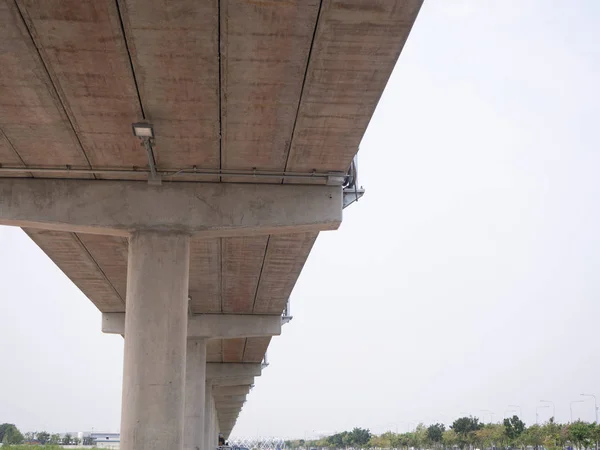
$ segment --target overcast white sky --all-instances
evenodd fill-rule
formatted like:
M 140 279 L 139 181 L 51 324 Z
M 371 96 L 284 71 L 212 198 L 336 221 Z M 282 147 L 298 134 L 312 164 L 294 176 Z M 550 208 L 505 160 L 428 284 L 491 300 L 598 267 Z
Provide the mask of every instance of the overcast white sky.
M 511 404 L 521 404 L 526 423 L 535 422 L 535 408 L 541 398 L 555 401 L 557 420 L 569 421 L 569 402 L 584 392 L 600 395 L 598 321 L 600 306 L 599 122 L 600 118 L 600 3 L 593 0 L 427 0 L 360 147 L 360 181 L 368 191 L 363 200 L 347 209 L 341 230 L 321 234 L 292 295 L 294 319 L 269 349 L 270 365 L 257 382 L 232 434 L 245 436 L 270 435 L 305 437 L 362 426 L 377 432 L 392 429 L 406 430 L 409 422 L 451 422 L 456 416 L 491 410 L 499 420 Z M 2 287 L 0 302 L 0 422 L 13 422 L 24 431 L 119 430 L 123 339 L 101 334 L 99 312 L 19 229 L 0 228 L 0 268 Z M 593 420 L 593 402 L 575 403 L 573 416 Z M 551 414 L 551 408 L 539 411 L 543 421 Z

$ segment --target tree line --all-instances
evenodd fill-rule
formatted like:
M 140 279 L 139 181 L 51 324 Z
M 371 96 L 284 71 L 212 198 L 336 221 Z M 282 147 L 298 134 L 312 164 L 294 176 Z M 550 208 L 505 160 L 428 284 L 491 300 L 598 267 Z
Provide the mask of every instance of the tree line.
M 432 449 L 436 450 L 476 448 L 487 449 L 524 449 L 528 448 L 552 450 L 571 449 L 585 449 L 598 448 L 597 444 L 600 440 L 600 425 L 581 421 L 564 424 L 558 423 L 552 418 L 544 424 L 527 426 L 517 415 L 506 419 L 501 423 L 480 423 L 477 417 L 463 417 L 456 419 L 448 429 L 441 423 L 429 425 L 419 424 L 414 431 L 403 433 L 394 433 L 390 431 L 379 435 L 374 435 L 367 429 L 355 428 L 351 431 L 339 433 L 316 440 L 295 440 L 285 441 L 288 448 L 356 448 L 411 449 Z
M 59 434 L 51 434 L 45 431 L 21 433 L 14 424 L 4 423 L 0 425 L 0 442 L 4 445 L 37 444 L 35 445 L 93 445 L 95 441 L 90 437 L 84 437 L 82 440 L 69 434 L 62 436 Z

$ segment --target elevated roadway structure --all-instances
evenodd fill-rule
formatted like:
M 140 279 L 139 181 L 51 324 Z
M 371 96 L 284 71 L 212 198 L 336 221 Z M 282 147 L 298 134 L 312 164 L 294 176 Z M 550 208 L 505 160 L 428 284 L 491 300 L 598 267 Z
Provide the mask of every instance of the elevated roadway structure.
M 103 330 L 124 335 L 124 361 L 121 444 L 125 450 L 214 448 L 219 433 L 229 436 L 255 377 L 260 375 L 271 338 L 281 332 L 282 314 L 301 270 L 319 233 L 339 227 L 343 207 L 359 196 L 353 162 L 362 137 L 418 13 L 423 0 L 0 0 L 0 224 L 21 227 L 103 314 Z

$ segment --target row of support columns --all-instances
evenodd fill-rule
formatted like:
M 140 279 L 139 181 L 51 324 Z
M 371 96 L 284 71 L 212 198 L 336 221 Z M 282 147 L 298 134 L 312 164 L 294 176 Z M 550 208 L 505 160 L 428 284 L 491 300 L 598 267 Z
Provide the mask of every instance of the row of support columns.
M 0 178 L 0 224 L 72 233 L 90 233 L 129 237 L 126 301 L 126 312 L 103 317 L 103 329 L 121 334 L 125 337 L 121 429 L 121 450 L 204 450 L 211 450 L 217 442 L 220 417 L 223 421 L 223 431 L 228 432 L 235 422 L 242 399 L 222 398 L 216 402 L 212 391 L 216 380 L 260 373 L 247 373 L 236 369 L 227 374 L 225 369 L 206 364 L 206 339 L 256 336 L 272 336 L 280 333 L 281 318 L 265 317 L 223 317 L 223 324 L 213 317 L 188 318 L 188 291 L 191 236 L 220 237 L 337 230 L 342 220 L 343 189 L 340 184 L 344 177 L 336 173 L 326 186 L 290 184 L 282 185 L 220 183 L 170 183 L 154 187 L 140 181 Z

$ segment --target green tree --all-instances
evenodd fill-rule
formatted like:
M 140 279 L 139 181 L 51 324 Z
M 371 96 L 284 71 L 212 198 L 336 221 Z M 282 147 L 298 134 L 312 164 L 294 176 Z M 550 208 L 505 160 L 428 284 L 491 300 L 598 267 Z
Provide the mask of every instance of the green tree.
M 4 423 L 0 425 L 0 443 L 8 445 L 12 445 L 21 444 L 24 442 L 24 436 L 17 428 L 14 424 Z
M 419 423 L 415 429 L 414 433 L 415 443 L 415 447 L 418 448 L 425 448 L 428 441 L 427 432 L 427 428 L 423 423 Z
M 555 423 L 553 416 L 549 421 L 542 425 L 542 434 L 544 437 L 543 445 L 545 449 L 554 450 L 559 450 L 563 448 L 565 441 L 563 437 L 563 426 L 559 424 Z
M 48 444 L 53 445 L 59 445 L 61 442 L 61 438 L 59 434 L 52 434 L 49 439 Z
M 24 433 L 24 443 L 28 444 L 31 443 L 36 440 L 36 433 L 34 432 L 28 432 Z
M 581 421 L 576 421 L 578 422 L 571 423 L 568 428 L 568 432 L 570 439 L 577 447 L 581 447 L 586 448 L 590 446 L 593 441 L 595 433 L 595 424 L 586 423 Z
M 408 448 L 409 446 L 409 442 L 408 433 L 405 433 L 401 434 L 397 434 L 392 444 L 393 448 Z
M 503 422 L 504 427 L 506 436 L 511 444 L 514 444 L 524 431 L 525 429 L 525 424 L 516 414 L 511 418 L 505 418 Z
M 503 425 L 497 424 L 489 424 L 484 426 L 478 430 L 474 432 L 475 440 L 478 443 L 484 448 L 496 447 L 500 446 L 501 448 L 506 438 L 505 429 Z
M 337 433 L 328 437 L 327 442 L 328 446 L 333 447 L 341 448 L 345 445 L 344 442 L 344 437 L 346 433 L 347 432 L 342 432 L 344 433 Z
M 543 430 L 541 426 L 537 424 L 535 424 L 526 429 L 522 435 L 522 442 L 526 445 L 531 446 L 537 449 L 539 446 L 543 445 L 544 441 L 544 434 Z
M 67 433 L 62 439 L 62 445 L 71 445 L 72 443 L 72 439 L 71 435 Z
M 598 444 L 600 441 L 600 424 L 598 425 L 597 425 L 593 428 L 592 435 L 593 440 L 596 450 L 598 450 Z
M 394 437 L 393 433 L 387 432 L 378 436 L 372 435 L 368 445 L 369 448 L 392 448 L 394 444 L 392 444 Z
M 439 423 L 431 425 L 427 428 L 427 440 L 434 444 L 439 444 L 442 442 L 443 434 L 445 430 L 445 425 Z
M 452 448 L 457 445 L 458 445 L 458 437 L 456 433 L 453 429 L 449 429 L 449 430 L 444 431 L 442 438 L 442 444 L 443 442 L 445 448 Z
M 370 430 L 366 429 L 358 428 L 354 428 L 349 434 L 349 441 L 351 445 L 359 447 L 363 447 L 367 445 L 371 437 Z
M 43 445 L 47 444 L 50 440 L 50 435 L 48 432 L 42 431 L 43 432 L 38 432 L 36 435 L 36 439 L 39 443 Z
M 474 432 L 475 432 L 483 427 L 483 425 L 479 423 L 479 419 L 472 417 L 463 417 L 454 421 L 450 428 L 456 432 L 458 439 L 458 444 L 462 449 L 466 444 L 471 444 L 475 441 L 475 437 Z

